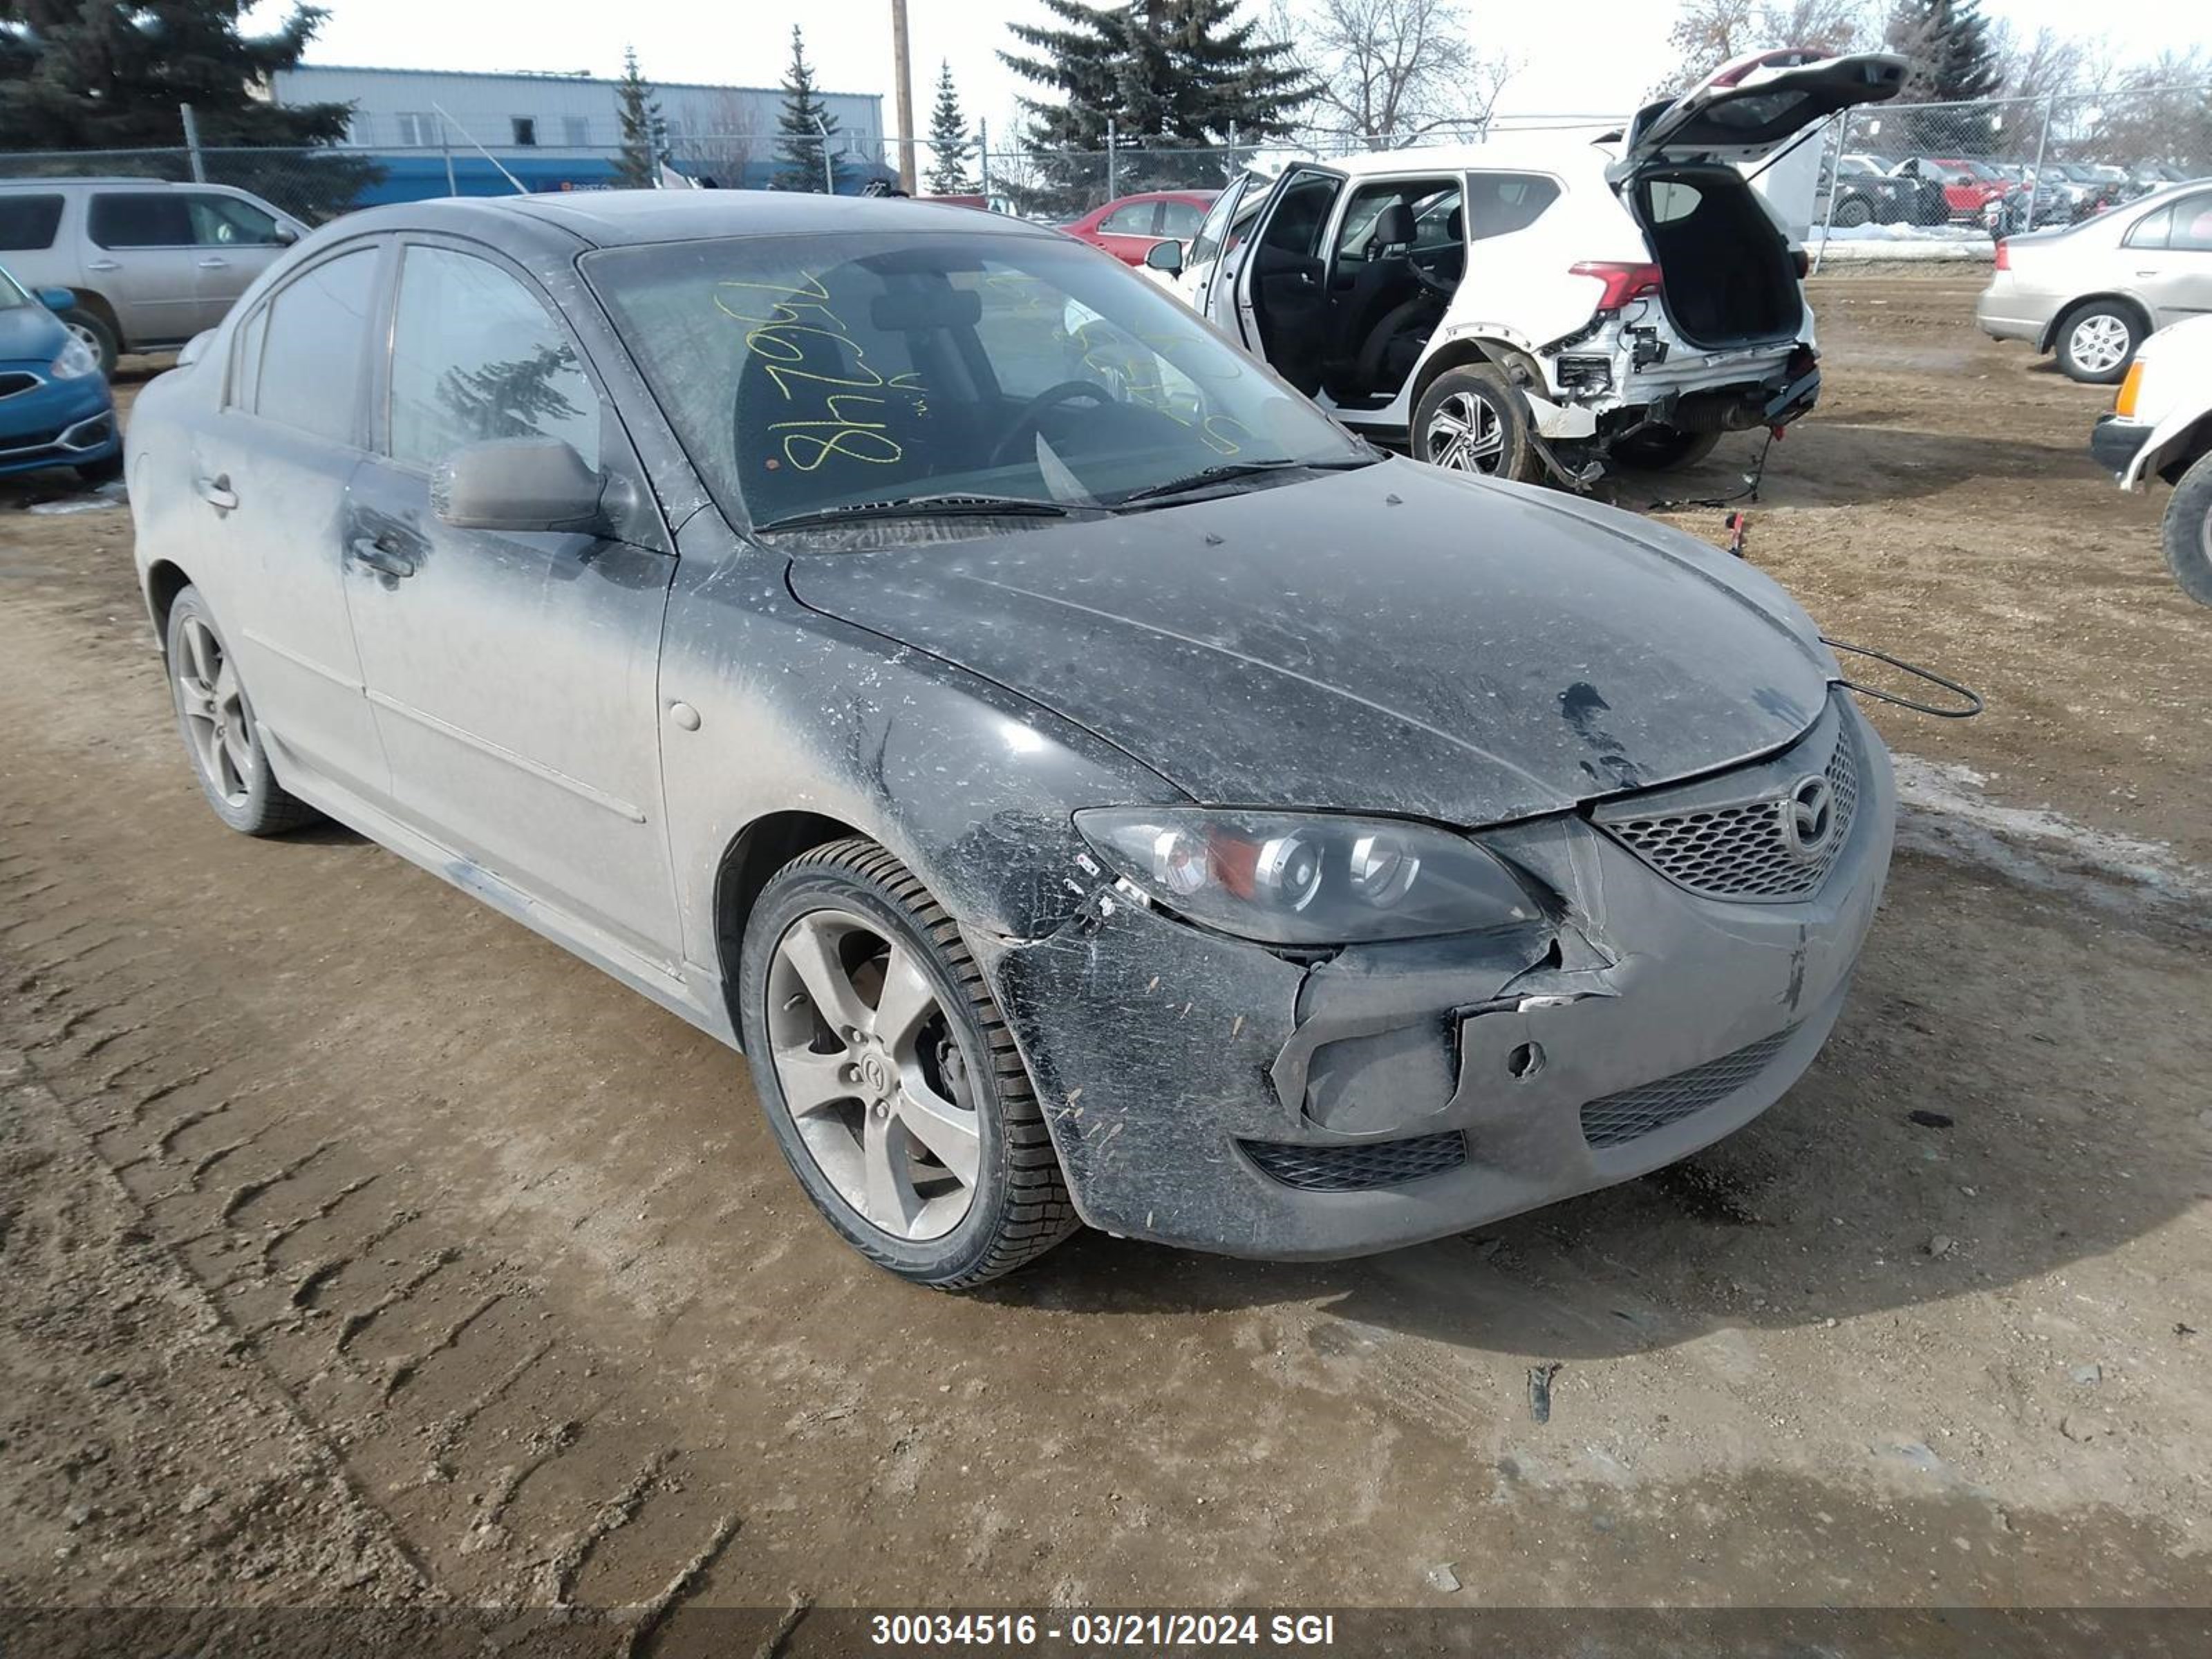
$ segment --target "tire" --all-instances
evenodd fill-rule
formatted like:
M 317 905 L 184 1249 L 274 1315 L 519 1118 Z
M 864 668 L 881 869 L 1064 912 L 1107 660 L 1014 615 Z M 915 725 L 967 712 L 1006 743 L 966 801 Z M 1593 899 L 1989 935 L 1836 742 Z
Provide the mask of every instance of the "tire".
M 81 307 L 72 307 L 57 313 L 65 327 L 90 348 L 98 358 L 101 377 L 112 380 L 118 356 L 119 342 L 112 328 L 97 314 Z
M 1413 424 L 1411 449 L 1416 458 L 1445 468 L 1517 482 L 1532 482 L 1540 475 L 1541 465 L 1530 441 L 1532 428 L 1527 403 L 1501 369 L 1487 363 L 1449 368 L 1433 380 L 1420 397 Z
M 1613 445 L 1609 452 L 1611 459 L 1620 465 L 1651 471 L 1668 471 L 1692 465 L 1710 454 L 1722 434 L 1717 432 L 1693 432 L 1668 428 L 1648 428 Z
M 100 460 L 78 465 L 74 469 L 81 483 L 89 488 L 97 488 L 121 477 L 125 470 L 122 453 L 118 452 Z
M 2052 336 L 2057 360 L 2062 370 L 2075 381 L 2087 384 L 2111 385 L 2121 381 L 2145 334 L 2142 320 L 2131 307 L 2114 301 L 2091 301 L 2076 307 L 2063 317 Z
M 1080 1229 L 1024 1064 L 955 922 L 911 872 L 874 842 L 854 837 L 814 848 L 777 872 L 762 892 L 747 924 L 739 966 L 740 1024 L 759 1099 L 780 1149 L 817 1209 L 846 1242 L 879 1267 L 922 1285 L 966 1290 L 1018 1269 Z M 910 1017 L 890 1029 L 877 1026 L 884 999 L 894 995 Z
M 1844 228 L 1857 228 L 1869 223 L 1875 215 L 1872 205 L 1863 197 L 1850 196 L 1842 199 L 1838 203 L 1833 217 L 1833 224 Z
M 275 777 L 223 636 L 197 589 L 188 586 L 179 592 L 171 606 L 163 650 L 179 729 L 195 777 L 217 816 L 234 830 L 254 836 L 275 836 L 319 821 L 320 814 L 288 793 Z
M 2212 607 L 2212 452 L 2197 459 L 2182 477 L 2168 503 L 2163 521 L 2162 536 L 2165 555 L 2176 581 L 2186 596 L 2199 604 Z

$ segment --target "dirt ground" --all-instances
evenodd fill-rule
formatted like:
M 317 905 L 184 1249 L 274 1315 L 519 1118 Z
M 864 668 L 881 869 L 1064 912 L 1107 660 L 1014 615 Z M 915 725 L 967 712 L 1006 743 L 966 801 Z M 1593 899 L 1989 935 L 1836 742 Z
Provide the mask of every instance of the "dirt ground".
M 1972 331 L 1971 281 L 1912 273 L 1817 283 L 1828 380 L 1819 412 L 1775 447 L 1749 548 L 1836 635 L 1921 659 L 1981 690 L 1990 713 L 1960 725 L 1881 710 L 1911 801 L 1902 851 L 1847 1014 L 1810 1076 L 1759 1122 L 1685 1166 L 1468 1236 L 1346 1265 L 1257 1266 L 1089 1237 L 980 1296 L 918 1291 L 869 1268 L 816 1220 L 773 1151 L 739 1062 L 709 1040 L 395 856 L 337 830 L 257 844 L 222 829 L 189 780 L 132 577 L 127 514 L 33 514 L 36 484 L 0 489 L 0 1605 L 676 1607 L 764 1608 L 723 1651 L 748 1651 L 794 1596 L 818 1606 L 2203 1604 L 2212 1597 L 2212 1102 L 2203 1038 L 2212 947 L 2212 730 L 2202 702 L 2212 617 L 2175 592 L 2156 551 L 2160 497 L 2123 498 L 2083 448 L 2107 397 Z M 1733 438 L 1694 476 L 1629 480 L 1623 499 L 1734 489 L 1757 440 Z M 1531 1413 L 1530 1369 L 1558 1364 L 1547 1422 Z M 831 1651 L 801 1618 L 784 1650 Z M 1673 516 L 1720 540 L 1718 510 Z

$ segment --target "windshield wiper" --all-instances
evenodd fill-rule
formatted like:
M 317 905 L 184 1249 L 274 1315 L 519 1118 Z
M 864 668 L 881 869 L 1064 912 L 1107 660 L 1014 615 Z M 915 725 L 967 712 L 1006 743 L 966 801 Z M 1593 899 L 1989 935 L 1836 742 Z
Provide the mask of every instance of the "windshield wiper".
M 1139 488 L 1114 497 L 1109 504 L 1115 508 L 1149 502 L 1242 478 L 1294 471 L 1349 471 L 1370 465 L 1383 458 L 1379 452 L 1334 460 L 1277 459 L 1215 465 L 1183 477 Z
M 828 507 L 784 516 L 756 526 L 757 532 L 766 532 L 863 520 L 935 516 L 1069 516 L 1085 504 L 1069 504 L 1029 497 L 995 495 L 949 493 L 911 497 L 900 500 L 851 503 Z

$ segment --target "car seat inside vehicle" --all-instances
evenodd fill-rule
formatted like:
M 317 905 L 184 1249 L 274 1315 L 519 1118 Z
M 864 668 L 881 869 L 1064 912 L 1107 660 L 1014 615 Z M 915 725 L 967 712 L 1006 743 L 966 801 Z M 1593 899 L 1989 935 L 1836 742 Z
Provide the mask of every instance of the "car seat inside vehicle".
M 1380 407 L 1404 384 L 1439 323 L 1465 267 L 1465 223 L 1457 183 L 1434 179 L 1398 181 L 1363 190 L 1347 210 L 1330 269 L 1329 352 L 1324 362 L 1323 386 L 1339 405 Z

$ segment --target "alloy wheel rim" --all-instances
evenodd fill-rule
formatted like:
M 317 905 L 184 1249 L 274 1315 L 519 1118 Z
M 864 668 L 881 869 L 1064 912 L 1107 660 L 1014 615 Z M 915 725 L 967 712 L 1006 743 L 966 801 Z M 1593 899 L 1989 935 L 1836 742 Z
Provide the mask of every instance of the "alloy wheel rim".
M 956 1228 L 971 1209 L 980 1169 L 979 1121 L 970 1074 L 972 1064 L 913 946 L 851 912 L 820 908 L 798 918 L 778 940 L 767 984 L 769 1055 L 786 1106 L 809 1158 L 846 1205 L 878 1230 L 910 1243 L 940 1238 Z
M 1445 398 L 1433 414 L 1424 435 L 1425 457 L 1433 465 L 1487 475 L 1497 472 L 1505 447 L 1502 417 L 1488 400 L 1470 392 L 1453 392 Z
M 103 343 L 100 337 L 90 327 L 80 321 L 70 320 L 64 323 L 65 331 L 91 350 L 97 360 L 102 354 Z
M 172 670 L 188 743 L 197 766 L 212 790 L 228 805 L 244 805 L 249 798 L 257 766 L 249 708 L 234 670 L 217 635 L 204 620 L 194 615 L 184 620 Z
M 2075 361 L 2092 373 L 2104 373 L 2118 366 L 2125 356 L 2130 332 L 2123 320 L 2109 313 L 2100 313 L 2083 319 L 2072 332 L 2069 346 Z

